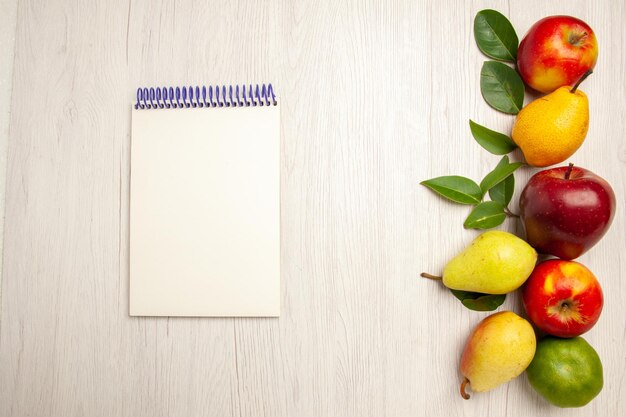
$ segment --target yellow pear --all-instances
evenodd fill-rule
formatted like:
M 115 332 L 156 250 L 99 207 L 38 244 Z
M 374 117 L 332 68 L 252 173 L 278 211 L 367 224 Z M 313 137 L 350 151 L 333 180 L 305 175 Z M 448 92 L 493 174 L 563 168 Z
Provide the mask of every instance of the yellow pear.
M 562 162 L 572 155 L 582 144 L 586 136 L 589 125 L 589 108 L 587 96 L 581 91 L 577 89 L 578 85 L 587 76 L 585 76 L 572 88 L 567 86 L 561 87 L 549 94 L 532 101 L 519 112 L 515 121 L 512 131 L 512 139 L 520 147 L 528 164 L 539 167 L 544 167 Z
M 492 389 L 519 376 L 530 364 L 535 354 L 536 348 L 536 339 L 534 331 L 529 322 L 510 311 L 504 311 L 489 316 L 480 322 L 468 339 L 461 357 L 460 369 L 464 379 L 461 385 L 461 394 L 465 399 L 469 399 L 466 389 L 468 384 L 474 392 L 484 392 Z
M 535 266 L 537 258 L 537 253 L 528 243 L 511 233 L 500 231 L 489 231 L 481 234 L 463 251 L 447 263 L 444 269 L 442 279 L 444 285 L 449 288 L 458 290 L 491 294 L 503 294 L 513 291 L 521 286 L 531 274 Z

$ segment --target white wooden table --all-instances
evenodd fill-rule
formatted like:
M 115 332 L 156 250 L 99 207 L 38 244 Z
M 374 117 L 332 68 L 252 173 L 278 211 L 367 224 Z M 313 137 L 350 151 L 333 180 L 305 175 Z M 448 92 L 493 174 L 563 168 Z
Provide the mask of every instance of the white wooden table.
M 421 1 L 260 1 L 18 1 L 6 186 L 6 209 L 0 326 L 0 416 L 577 416 L 615 416 L 626 409 L 626 276 L 625 192 L 626 188 L 626 51 L 626 3 L 610 1 L 501 2 Z M 600 396 L 584 409 L 565 411 L 550 406 L 531 389 L 525 376 L 491 392 L 463 401 L 458 394 L 458 359 L 469 330 L 487 314 L 469 311 L 440 286 L 418 278 L 420 271 L 440 272 L 446 261 L 477 234 L 461 228 L 468 208 L 449 204 L 418 185 L 422 179 L 456 173 L 479 179 L 499 160 L 473 143 L 467 124 L 469 117 L 496 130 L 509 131 L 514 118 L 490 110 L 481 97 L 478 85 L 482 56 L 472 38 L 474 13 L 490 6 L 509 16 L 520 36 L 541 16 L 567 13 L 584 19 L 595 29 L 601 47 L 596 72 L 583 86 L 591 101 L 591 124 L 587 140 L 572 161 L 605 177 L 618 195 L 618 211 L 611 230 L 595 248 L 579 259 L 600 278 L 606 296 L 603 317 L 585 337 L 598 350 L 605 367 L 605 386 Z M 239 82 L 272 81 L 279 92 L 282 108 L 282 312 L 280 319 L 199 319 L 133 318 L 128 317 L 128 236 L 130 104 L 137 86 Z M 515 295 L 506 301 L 505 308 L 523 311 Z M 519 190 L 533 171 L 526 169 L 517 175 Z M 502 229 L 520 229 L 512 219 Z

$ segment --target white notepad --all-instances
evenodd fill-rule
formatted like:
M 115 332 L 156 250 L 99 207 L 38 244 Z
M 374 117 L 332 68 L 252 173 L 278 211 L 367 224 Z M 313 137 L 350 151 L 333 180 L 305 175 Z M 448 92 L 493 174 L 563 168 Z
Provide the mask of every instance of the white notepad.
M 272 91 L 263 86 L 261 94 L 252 90 L 227 94 L 226 86 L 210 92 L 210 99 L 197 88 L 195 96 L 190 88 L 178 96 L 178 106 L 174 90 L 138 90 L 138 103 L 132 111 L 132 130 L 130 204 L 130 316 L 279 316 L 280 309 L 280 111 Z

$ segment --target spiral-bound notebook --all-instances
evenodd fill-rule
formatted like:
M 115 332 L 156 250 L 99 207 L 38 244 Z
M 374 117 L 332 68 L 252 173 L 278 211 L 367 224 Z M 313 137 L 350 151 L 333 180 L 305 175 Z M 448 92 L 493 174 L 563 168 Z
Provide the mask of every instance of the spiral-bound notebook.
M 271 85 L 161 88 L 139 88 L 132 113 L 130 212 L 130 316 L 278 316 L 280 311 L 280 118 L 279 106 Z

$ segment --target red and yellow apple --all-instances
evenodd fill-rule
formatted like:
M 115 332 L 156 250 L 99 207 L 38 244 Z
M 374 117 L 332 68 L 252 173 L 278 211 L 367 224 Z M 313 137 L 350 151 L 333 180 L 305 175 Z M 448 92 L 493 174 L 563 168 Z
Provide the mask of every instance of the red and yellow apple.
M 593 327 L 599 318 L 603 305 L 603 294 L 599 282 L 590 270 L 578 262 L 552 259 L 538 264 L 524 286 L 522 292 L 523 302 L 529 318 L 538 328 L 553 336 L 569 338 L 583 334 Z
M 573 85 L 587 72 L 592 70 L 595 66 L 598 54 L 598 44 L 593 30 L 582 20 L 569 16 L 549 16 L 538 21 L 532 26 L 519 45 L 517 56 L 517 64 L 519 73 L 526 84 L 535 90 L 545 93 L 551 92 L 562 86 Z

